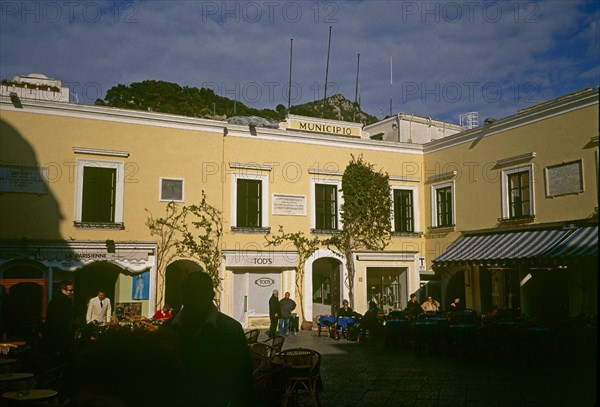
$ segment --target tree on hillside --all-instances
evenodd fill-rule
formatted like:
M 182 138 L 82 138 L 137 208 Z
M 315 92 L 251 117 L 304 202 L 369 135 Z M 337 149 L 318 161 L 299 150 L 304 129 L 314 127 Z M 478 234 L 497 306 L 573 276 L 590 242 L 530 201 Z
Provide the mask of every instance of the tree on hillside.
M 383 250 L 389 243 L 391 239 L 391 200 L 388 174 L 374 171 L 374 166 L 364 161 L 361 155 L 357 158 L 353 157 L 344 172 L 342 179 L 343 204 L 341 206 L 341 219 L 343 223 L 342 232 L 327 239 L 326 244 L 341 253 L 345 257 L 348 274 L 349 301 L 354 305 L 354 280 L 355 272 L 354 253 L 358 250 Z

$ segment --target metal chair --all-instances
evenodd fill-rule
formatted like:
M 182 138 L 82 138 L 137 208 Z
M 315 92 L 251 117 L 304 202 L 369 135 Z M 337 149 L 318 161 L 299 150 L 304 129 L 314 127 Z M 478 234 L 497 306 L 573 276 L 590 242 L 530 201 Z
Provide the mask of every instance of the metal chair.
M 306 390 L 311 398 L 313 405 L 320 406 L 319 392 L 321 388 L 320 367 L 321 357 L 320 353 L 312 349 L 300 348 L 293 348 L 280 352 L 279 356 L 282 360 L 286 368 L 288 378 L 284 397 L 283 406 L 287 406 L 290 398 L 292 395 L 296 397 L 299 391 Z
M 246 332 L 245 333 L 246 339 L 248 344 L 250 345 L 254 343 L 258 342 L 258 338 L 260 334 L 260 330 L 258 329 L 253 329 Z

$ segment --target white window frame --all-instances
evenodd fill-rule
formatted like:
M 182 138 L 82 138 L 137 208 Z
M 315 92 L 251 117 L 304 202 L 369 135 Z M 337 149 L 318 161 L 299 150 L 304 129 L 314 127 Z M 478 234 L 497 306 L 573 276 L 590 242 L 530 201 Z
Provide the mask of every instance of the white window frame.
M 419 195 L 418 194 L 418 186 L 412 185 L 391 185 L 391 199 L 392 203 L 391 214 L 391 220 L 392 232 L 396 232 L 395 227 L 394 197 L 394 190 L 411 190 L 413 194 L 413 227 L 414 231 L 412 233 L 421 233 L 420 222 Z
M 167 177 L 160 177 L 159 182 L 159 201 L 162 202 L 184 202 L 185 200 L 185 179 L 183 178 Z M 182 195 L 181 199 L 179 200 L 166 199 L 162 197 L 163 187 L 163 181 L 181 181 Z
M 343 230 L 343 224 L 341 216 L 341 207 L 343 203 L 343 199 L 341 190 L 342 182 L 340 178 L 340 180 L 332 179 L 324 179 L 313 177 L 311 180 L 311 186 L 310 193 L 311 201 L 310 205 L 311 211 L 310 213 L 311 229 L 316 230 L 316 199 L 315 192 L 317 184 L 332 185 L 336 185 L 338 207 L 337 205 L 337 230 Z
M 453 227 L 457 223 L 456 216 L 456 201 L 455 186 L 455 182 L 453 179 L 452 181 L 436 184 L 431 186 L 431 224 L 433 228 L 440 227 Z M 437 190 L 440 189 L 446 188 L 450 187 L 451 191 L 452 201 L 452 225 L 444 226 L 439 226 L 437 220 L 438 207 L 437 196 Z
M 76 190 L 75 197 L 74 220 L 76 222 L 81 223 L 82 215 L 83 189 L 83 175 L 85 167 L 91 167 L 117 169 L 116 170 L 115 203 L 114 224 L 123 223 L 124 184 L 124 162 L 114 161 L 108 161 L 81 159 L 77 159 L 76 164 Z
M 241 173 L 237 172 L 232 175 L 231 216 L 231 224 L 234 227 L 239 227 L 237 224 L 237 181 L 240 179 L 259 180 L 262 184 L 261 189 L 262 194 L 261 201 L 261 228 L 269 228 L 269 216 L 270 212 L 269 199 L 269 174 L 260 174 L 245 172 L 247 173 Z
M 510 219 L 510 200 L 508 188 L 508 183 L 509 175 L 516 173 L 528 171 L 529 175 L 530 214 L 531 218 L 535 216 L 534 187 L 534 168 L 533 164 L 527 164 L 501 170 L 501 182 L 502 204 L 502 219 Z

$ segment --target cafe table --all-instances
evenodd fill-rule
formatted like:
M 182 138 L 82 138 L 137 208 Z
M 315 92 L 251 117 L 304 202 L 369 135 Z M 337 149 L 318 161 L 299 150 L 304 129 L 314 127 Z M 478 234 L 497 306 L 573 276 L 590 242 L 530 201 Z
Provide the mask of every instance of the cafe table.
M 354 325 L 357 321 L 357 317 L 339 317 L 338 316 L 337 321 L 338 329 L 339 327 L 342 331 L 342 336 L 346 337 L 347 340 L 350 336 L 348 335 L 349 331 Z
M 321 336 L 321 331 L 323 328 L 327 328 L 329 334 L 329 329 L 331 329 L 330 327 L 334 326 L 335 323 L 337 318 L 334 316 L 328 315 L 324 315 L 319 317 L 318 324 L 317 336 Z
M 57 396 L 58 394 L 57 390 L 47 389 L 32 389 L 28 390 L 10 391 L 2 394 L 2 398 L 15 400 L 23 402 L 40 402 L 49 400 Z
M 0 374 L 0 391 L 18 390 L 33 385 L 34 377 L 34 373 L 22 372 L 8 372 Z

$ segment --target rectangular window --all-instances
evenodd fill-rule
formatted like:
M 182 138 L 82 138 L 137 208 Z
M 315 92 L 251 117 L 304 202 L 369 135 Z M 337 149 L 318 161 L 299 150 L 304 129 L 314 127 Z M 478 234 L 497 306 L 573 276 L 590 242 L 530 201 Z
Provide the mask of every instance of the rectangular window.
M 116 168 L 92 167 L 84 167 L 83 172 L 83 185 L 81 215 L 81 222 L 115 223 L 116 180 L 117 172 Z
M 451 187 L 445 187 L 436 189 L 436 201 L 437 205 L 436 209 L 437 227 L 453 226 L 452 211 L 452 191 Z
M 161 178 L 160 193 L 160 201 L 168 201 L 183 202 L 183 180 L 179 179 L 173 179 Z
M 413 190 L 408 190 L 394 189 L 394 193 L 393 197 L 394 201 L 394 228 L 395 232 L 414 232 L 414 223 L 413 200 Z
M 315 184 L 315 225 L 316 229 L 327 230 L 334 230 L 338 228 L 337 210 L 338 206 L 337 197 L 337 185 L 321 184 Z
M 237 179 L 237 212 L 236 227 L 262 227 L 262 183 L 260 180 L 242 179 Z
M 508 186 L 509 208 L 509 218 L 515 218 L 526 217 L 531 215 L 530 206 L 530 196 L 529 171 L 524 171 L 520 172 L 516 172 L 508 175 Z

